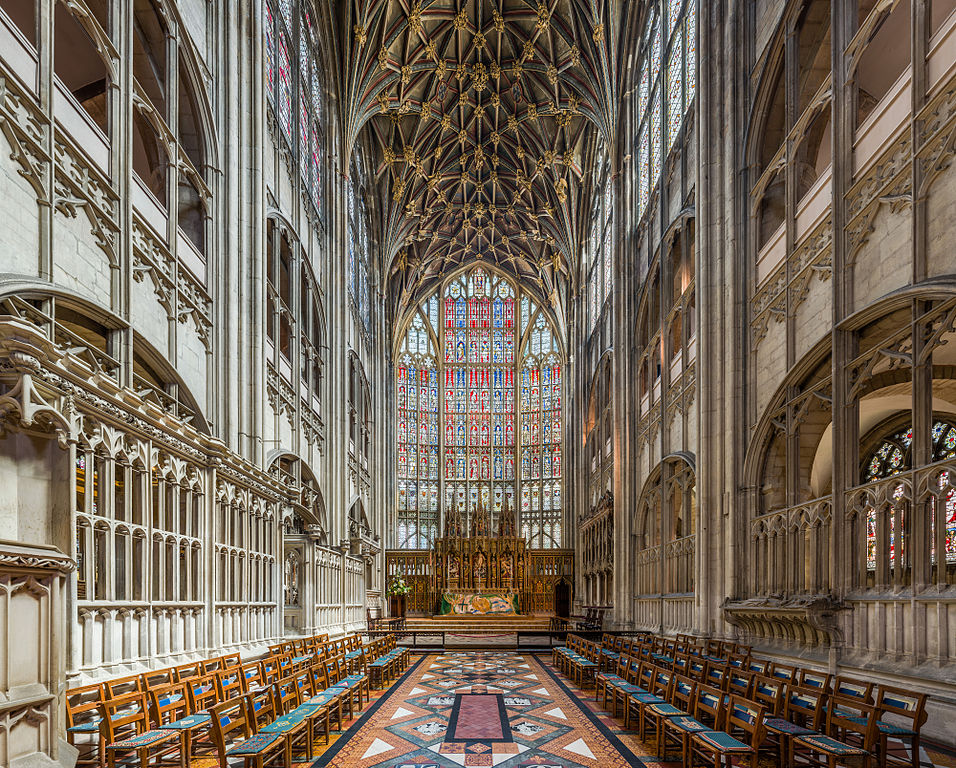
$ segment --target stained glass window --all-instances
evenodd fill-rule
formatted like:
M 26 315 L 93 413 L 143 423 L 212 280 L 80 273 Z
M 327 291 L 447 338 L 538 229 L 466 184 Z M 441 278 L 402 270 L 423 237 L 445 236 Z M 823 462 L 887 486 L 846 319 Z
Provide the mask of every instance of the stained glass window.
M 696 81 L 696 0 L 663 0 L 664 19 L 660 19 L 660 13 L 652 13 L 645 26 L 640 63 L 640 77 L 638 83 L 634 140 L 637 144 L 638 168 L 637 218 L 641 219 L 646 209 L 651 193 L 659 181 L 665 157 L 675 144 L 685 117 L 694 97 Z
M 682 35 L 679 28 L 672 41 L 671 53 L 667 71 L 667 118 L 668 124 L 667 149 L 669 150 L 677 136 L 681 126 L 684 112 L 684 103 L 682 90 L 683 80 L 683 69 L 681 65 L 682 45 Z
M 873 482 L 900 474 L 912 468 L 911 456 L 913 437 L 912 427 L 907 427 L 884 439 L 867 457 L 863 463 L 861 475 L 864 483 Z M 930 520 L 931 562 L 935 563 L 937 554 L 937 518 L 941 516 L 944 524 L 942 539 L 946 563 L 956 563 L 956 492 L 950 485 L 949 472 L 940 472 L 938 483 L 939 495 L 932 498 Z M 894 491 L 893 497 L 896 503 L 881 517 L 876 508 L 871 507 L 866 510 L 865 530 L 866 566 L 868 571 L 876 570 L 879 527 L 886 524 L 889 534 L 887 559 L 891 568 L 895 565 L 896 555 L 895 537 L 897 528 L 895 515 L 900 514 L 900 530 L 906 532 L 905 507 L 899 504 L 905 487 L 901 484 Z M 932 429 L 932 463 L 956 457 L 956 426 L 947 421 L 936 420 Z M 938 511 L 939 500 L 943 505 L 944 509 Z
M 560 487 L 561 465 L 561 366 L 556 342 L 547 319 L 526 296 L 519 302 L 516 290 L 508 280 L 478 266 L 451 280 L 440 294 L 427 299 L 416 310 L 405 334 L 396 372 L 398 510 L 400 527 L 398 546 L 406 548 L 429 547 L 440 527 L 439 498 L 444 515 L 457 511 L 467 531 L 479 504 L 488 511 L 494 531 L 505 501 L 516 514 L 521 478 L 535 476 L 534 484 L 529 479 L 528 498 L 535 487 L 540 497 L 543 480 Z M 539 380 L 536 391 L 538 408 L 533 417 L 530 408 L 518 413 L 520 377 L 532 369 L 520 364 L 516 349 L 521 338 L 531 334 L 522 359 L 535 349 L 536 378 L 548 376 L 547 400 Z M 544 543 L 539 533 L 535 546 L 560 546 L 561 489 L 550 493 L 548 505 L 550 539 Z M 420 379 L 427 369 L 427 410 L 422 403 L 422 384 L 412 385 L 415 370 Z M 426 525 L 421 504 L 426 497 L 428 517 Z M 532 331 L 528 331 L 531 317 L 540 317 Z M 536 362 L 547 358 L 547 374 Z
M 415 549 L 430 547 L 438 535 L 439 415 L 439 385 L 436 350 L 426 317 L 419 310 L 412 319 L 396 367 L 398 515 L 400 547 Z
M 324 100 L 313 26 L 310 12 L 290 0 L 280 0 L 276 3 L 267 2 L 265 6 L 266 85 L 268 100 L 282 135 L 298 162 L 302 196 L 311 201 L 319 213 L 323 215 L 322 200 L 324 176 L 325 127 Z M 298 25 L 293 23 L 297 12 L 300 20 Z
M 280 124 L 287 138 L 292 141 L 292 110 L 293 88 L 292 84 L 293 78 L 289 56 L 289 45 L 288 38 L 283 34 L 279 34 L 279 75 L 278 108 Z
M 560 502 L 555 506 L 553 488 L 560 488 L 562 472 L 561 431 L 562 385 L 562 371 L 557 344 L 546 316 L 539 312 L 531 324 L 522 358 L 522 366 L 520 370 L 519 395 L 521 426 L 520 436 L 522 492 L 526 494 L 528 504 L 522 518 L 527 527 L 532 547 L 550 548 L 562 546 L 560 528 L 562 516 Z
M 613 203 L 613 186 L 607 153 L 602 149 L 599 159 L 595 163 L 595 191 L 590 222 L 590 232 L 586 247 L 586 261 L 584 267 L 587 283 L 587 300 L 588 328 L 593 330 L 613 287 L 613 231 L 612 227 Z
M 370 302 L 368 278 L 369 272 L 369 247 L 366 209 L 360 194 L 352 179 L 360 177 L 360 170 L 356 159 L 353 163 L 347 191 L 348 201 L 348 233 L 347 244 L 349 276 L 349 295 L 354 313 L 367 336 L 369 329 L 369 310 Z

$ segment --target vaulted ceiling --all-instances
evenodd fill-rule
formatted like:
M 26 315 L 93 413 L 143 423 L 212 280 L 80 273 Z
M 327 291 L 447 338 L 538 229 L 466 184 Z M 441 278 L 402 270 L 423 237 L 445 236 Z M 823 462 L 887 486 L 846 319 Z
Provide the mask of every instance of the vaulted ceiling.
M 350 147 L 368 130 L 376 157 L 375 188 L 382 191 L 384 210 L 384 273 L 396 311 L 423 297 L 440 280 L 461 265 L 480 259 L 491 262 L 557 303 L 558 289 L 572 279 L 579 232 L 577 207 L 586 179 L 586 150 L 595 132 L 610 137 L 616 108 L 610 44 L 610 0 L 351 0 L 347 25 L 344 115 Z

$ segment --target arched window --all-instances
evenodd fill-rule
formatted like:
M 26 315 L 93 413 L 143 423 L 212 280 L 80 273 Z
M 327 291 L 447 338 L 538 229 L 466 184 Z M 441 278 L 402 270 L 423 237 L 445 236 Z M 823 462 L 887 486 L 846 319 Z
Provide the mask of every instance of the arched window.
M 613 231 L 612 226 L 613 204 L 613 187 L 607 154 L 602 146 L 599 158 L 595 164 L 595 183 L 588 242 L 586 246 L 587 307 L 588 331 L 593 330 L 606 302 L 610 296 L 613 283 Z
M 505 504 L 514 512 L 520 497 L 519 529 L 535 547 L 561 547 L 563 539 L 562 430 L 563 362 L 550 320 L 529 296 L 521 296 L 510 281 L 479 266 L 455 277 L 416 309 L 403 336 L 396 365 L 398 541 L 399 548 L 426 548 L 440 531 L 439 504 L 446 515 L 456 510 L 465 530 L 470 530 L 471 519 L 480 506 L 488 511 L 493 531 Z
M 133 6 L 133 75 L 163 119 L 168 119 L 168 57 L 169 31 L 162 13 L 154 0 L 135 0 Z
M 438 535 L 439 519 L 438 507 L 439 493 L 439 389 L 437 356 L 438 312 L 438 295 L 427 300 L 416 310 L 400 350 L 396 372 L 398 467 L 398 548 L 428 548 Z
M 325 120 L 325 102 L 314 21 L 310 9 L 292 0 L 265 3 L 266 92 L 281 134 L 297 161 L 302 192 L 311 202 L 320 216 L 324 216 Z
M 359 492 L 367 495 L 369 488 L 368 472 L 369 468 L 371 421 L 371 394 L 365 371 L 359 358 L 354 353 L 351 357 L 349 380 L 350 451 L 352 459 L 357 463 L 356 470 L 360 473 Z
M 866 509 L 866 571 L 876 571 L 881 538 L 887 550 L 886 557 L 890 569 L 909 563 L 909 553 L 905 552 L 907 534 L 906 503 L 902 501 L 904 488 L 901 484 L 892 492 L 894 504 L 880 511 L 872 505 Z M 861 481 L 867 483 L 882 480 L 902 473 L 912 468 L 912 452 L 913 432 L 912 425 L 897 430 L 881 439 L 873 450 L 866 456 L 861 469 Z M 943 548 L 946 564 L 956 564 L 956 490 L 950 489 L 950 473 L 943 471 L 939 476 L 940 499 L 946 508 L 937 510 L 937 496 L 932 497 L 930 522 L 931 562 L 935 563 L 937 558 L 937 518 L 942 510 L 943 536 Z M 956 457 L 956 423 L 945 419 L 936 419 L 932 428 L 932 463 Z M 897 545 L 901 538 L 904 543 L 902 553 Z
M 562 540 L 562 452 L 561 445 L 562 423 L 562 366 L 559 347 L 547 318 L 539 308 L 524 327 L 521 360 L 519 399 L 520 410 L 521 522 L 520 530 L 532 547 L 557 548 Z
M 349 294 L 353 311 L 359 322 L 363 331 L 367 334 L 369 330 L 369 243 L 366 207 L 356 184 L 360 176 L 360 166 L 356 160 L 352 165 L 352 171 L 348 183 L 348 266 Z
M 612 489 L 613 446 L 612 433 L 611 358 L 607 355 L 601 362 L 593 378 L 590 392 L 585 450 L 589 480 L 588 495 L 588 509 L 595 509 L 603 496 Z
M 679 134 L 685 115 L 693 100 L 696 88 L 696 0 L 662 0 L 661 6 L 653 4 L 655 11 L 650 14 L 644 30 L 639 61 L 640 73 L 637 90 L 638 101 L 635 121 L 636 131 L 638 171 L 638 219 L 643 215 L 651 193 L 659 180 L 664 158 Z

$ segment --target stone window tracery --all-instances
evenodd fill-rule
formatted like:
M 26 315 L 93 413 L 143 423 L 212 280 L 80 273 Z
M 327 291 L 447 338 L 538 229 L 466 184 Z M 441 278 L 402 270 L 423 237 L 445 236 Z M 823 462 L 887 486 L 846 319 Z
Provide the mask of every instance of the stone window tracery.
M 266 226 L 267 256 L 265 265 L 267 300 L 265 315 L 266 333 L 271 349 L 271 363 L 275 372 L 291 383 L 293 371 L 298 370 L 297 388 L 304 403 L 313 413 L 317 430 L 310 441 L 318 440 L 320 446 L 324 439 L 322 416 L 326 327 L 320 286 L 314 276 L 309 256 L 287 224 L 277 217 L 270 217 Z
M 904 497 L 904 487 L 901 483 L 892 491 L 892 504 L 879 509 L 875 506 L 867 506 L 865 523 L 866 571 L 873 571 L 877 568 L 878 549 L 885 548 L 888 568 L 905 567 L 912 558 L 907 550 L 909 531 L 907 516 L 908 501 Z M 942 471 L 937 478 L 939 492 L 931 497 L 930 510 L 930 563 L 937 562 L 937 543 L 941 539 L 944 563 L 956 565 L 956 490 L 951 489 L 950 472 Z M 861 468 L 861 481 L 871 483 L 901 474 L 912 469 L 913 427 L 907 426 L 884 437 L 865 459 Z M 956 422 L 938 418 L 932 425 L 932 464 L 956 457 Z M 937 520 L 941 517 L 941 538 L 936 536 Z

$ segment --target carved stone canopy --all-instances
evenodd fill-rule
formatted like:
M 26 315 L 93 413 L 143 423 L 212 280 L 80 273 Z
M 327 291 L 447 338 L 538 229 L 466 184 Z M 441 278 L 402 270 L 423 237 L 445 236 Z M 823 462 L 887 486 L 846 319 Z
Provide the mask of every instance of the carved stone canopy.
M 38 572 L 67 574 L 73 571 L 76 566 L 75 561 L 53 546 L 32 545 L 4 540 L 0 540 L 0 572 L 36 573 Z
M 810 646 L 826 646 L 842 643 L 843 633 L 839 625 L 839 612 L 847 609 L 843 602 L 823 593 L 788 597 L 758 597 L 740 601 L 726 601 L 723 606 L 724 617 L 727 621 L 750 637 Z

